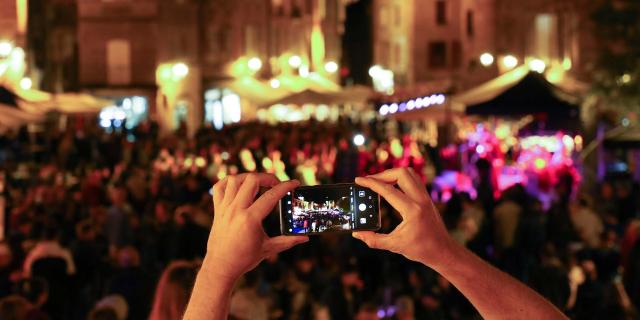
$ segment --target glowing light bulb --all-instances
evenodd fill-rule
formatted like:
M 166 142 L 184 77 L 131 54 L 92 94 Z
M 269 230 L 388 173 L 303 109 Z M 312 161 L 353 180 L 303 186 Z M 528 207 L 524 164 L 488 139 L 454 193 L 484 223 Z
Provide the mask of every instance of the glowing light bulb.
M 494 62 L 494 56 L 491 54 L 486 52 L 480 55 L 480 63 L 484 66 L 486 67 L 492 65 Z
M 333 61 L 328 61 L 330 62 L 325 63 L 324 67 L 325 71 L 329 73 L 336 73 L 339 67 L 337 63 Z
M 249 59 L 248 64 L 249 69 L 250 69 L 253 71 L 257 71 L 261 69 L 262 65 L 262 61 L 257 57 L 252 57 L 254 58 Z
M 353 139 L 353 141 L 354 145 L 359 146 L 360 146 L 364 145 L 365 141 L 365 137 L 361 134 L 356 134 Z
M 300 67 L 302 63 L 302 59 L 297 55 L 292 55 L 288 60 L 289 65 L 294 68 L 296 68 Z
M 515 68 L 518 64 L 519 61 L 518 60 L 515 56 L 511 55 L 506 55 L 508 56 L 503 57 L 502 62 L 505 67 L 510 69 Z

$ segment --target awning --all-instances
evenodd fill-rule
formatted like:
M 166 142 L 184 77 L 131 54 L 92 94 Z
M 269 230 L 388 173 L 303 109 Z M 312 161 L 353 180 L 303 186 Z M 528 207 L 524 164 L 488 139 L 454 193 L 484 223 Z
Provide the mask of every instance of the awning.
M 97 98 L 91 95 L 82 93 L 67 93 L 53 94 L 42 91 L 31 89 L 17 89 L 13 91 L 5 87 L 0 86 L 0 101 L 8 105 L 12 105 L 29 113 L 36 114 L 42 114 L 53 111 L 67 114 L 76 113 L 99 113 L 103 108 L 113 104 L 113 101 L 104 99 Z
M 470 95 L 464 93 L 461 100 L 459 96 L 452 98 L 461 101 L 467 101 L 466 105 L 467 107 L 465 113 L 471 115 L 520 116 L 532 114 L 544 114 L 556 116 L 578 117 L 578 106 L 570 100 L 576 100 L 547 81 L 543 75 L 533 72 L 528 72 L 523 78 L 515 83 L 509 83 L 506 87 L 503 83 L 493 82 L 497 79 L 492 80 L 493 85 L 501 87 L 498 89 L 492 90 L 492 94 L 498 93 L 499 94 L 490 99 L 489 90 L 474 95 L 472 99 Z M 472 104 L 467 103 L 472 100 L 480 101 Z
M 630 127 L 626 128 L 620 127 L 610 131 L 610 132 L 606 134 L 604 141 L 604 146 L 610 148 L 640 148 L 640 127 Z
M 255 105 L 262 105 L 266 103 L 286 96 L 289 92 L 283 88 L 273 88 L 267 83 L 252 77 L 243 77 L 219 82 L 215 82 L 217 86 L 230 89 L 240 96 L 240 97 L 248 100 Z

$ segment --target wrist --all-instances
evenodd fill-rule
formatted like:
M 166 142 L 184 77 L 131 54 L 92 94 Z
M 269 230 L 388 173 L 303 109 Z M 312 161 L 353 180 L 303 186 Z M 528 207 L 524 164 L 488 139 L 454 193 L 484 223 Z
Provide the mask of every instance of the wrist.
M 422 263 L 430 267 L 436 271 L 440 273 L 445 270 L 452 268 L 456 264 L 465 248 L 451 238 L 447 238 L 447 240 L 442 243 L 437 251 L 439 254 L 435 257 L 429 257 L 421 260 Z
M 219 285 L 223 285 L 232 288 L 239 278 L 239 276 L 225 272 L 228 268 L 223 267 L 221 261 L 210 254 L 207 254 L 204 259 L 202 265 L 200 269 L 199 276 L 201 276 L 208 282 L 215 283 Z

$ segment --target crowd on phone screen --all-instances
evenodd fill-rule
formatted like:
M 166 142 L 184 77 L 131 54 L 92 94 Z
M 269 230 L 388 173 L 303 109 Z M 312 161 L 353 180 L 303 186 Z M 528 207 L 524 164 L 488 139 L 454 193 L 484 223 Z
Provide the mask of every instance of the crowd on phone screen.
M 54 128 L 32 134 L 23 129 L 0 136 L 0 200 L 5 202 L 6 223 L 5 240 L 0 243 L 0 319 L 178 319 L 184 310 L 200 261 L 205 253 L 213 209 L 209 188 L 225 175 L 251 171 L 275 173 L 280 179 L 297 178 L 307 184 L 353 181 L 354 177 L 398 166 L 412 166 L 430 188 L 425 173 L 438 166 L 437 151 L 402 134 L 390 139 L 385 122 L 356 123 L 341 121 L 334 124 L 311 122 L 273 126 L 255 123 L 218 130 L 203 129 L 189 139 L 184 130 L 162 137 L 153 123 L 143 123 L 131 133 L 107 133 L 91 123 L 61 131 Z M 576 192 L 571 176 L 559 179 L 551 208 L 545 211 L 538 200 L 516 185 L 495 198 L 492 185 L 482 173 L 477 177 L 478 199 L 472 199 L 466 194 L 455 194 L 445 203 L 436 203 L 453 237 L 478 255 L 534 288 L 574 319 L 634 319 L 640 302 L 640 223 L 637 219 L 639 190 L 630 180 L 608 181 L 592 192 Z M 313 237 L 310 242 L 268 259 L 242 279 L 232 296 L 231 314 L 234 319 L 459 319 L 480 318 L 471 305 L 447 280 L 425 267 L 392 253 L 371 250 L 347 234 Z M 382 204 L 382 232 L 390 231 L 400 220 L 388 205 Z M 362 133 L 369 141 L 360 149 L 351 142 L 354 133 Z M 276 214 L 266 220 L 267 230 L 279 230 Z M 487 165 L 479 162 L 480 173 Z

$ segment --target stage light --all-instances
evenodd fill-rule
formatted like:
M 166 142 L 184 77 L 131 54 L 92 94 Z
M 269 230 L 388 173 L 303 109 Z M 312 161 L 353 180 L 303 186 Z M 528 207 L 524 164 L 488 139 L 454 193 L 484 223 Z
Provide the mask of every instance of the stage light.
M 488 53 L 484 53 L 480 55 L 480 62 L 483 66 L 487 67 L 493 64 L 494 62 L 494 57 L 492 54 Z
M 394 103 L 390 105 L 389 109 L 389 113 L 392 114 L 397 112 L 398 110 L 398 104 L 396 103 Z
M 302 59 L 297 55 L 292 55 L 288 60 L 289 65 L 294 68 L 296 68 L 300 67 L 302 63 Z
M 25 90 L 31 89 L 33 84 L 31 79 L 27 77 L 23 78 L 22 78 L 20 82 L 20 87 Z
M 271 79 L 270 82 L 270 86 L 275 89 L 279 88 L 281 84 L 279 80 L 277 79 Z
M 540 59 L 532 59 L 529 63 L 529 68 L 533 71 L 540 73 L 542 73 L 545 71 L 546 67 L 546 65 L 544 61 Z
M 435 99 L 436 104 L 442 104 L 444 103 L 446 98 L 445 99 L 445 95 L 441 94 L 438 94 Z
M 423 107 L 423 99 L 421 98 L 417 98 L 415 101 L 415 106 L 418 110 L 419 109 Z
M 383 116 L 388 114 L 389 112 L 389 106 L 386 104 L 385 104 L 381 106 L 379 111 L 380 115 L 384 115 Z
M 339 67 L 337 63 L 333 61 L 328 61 L 330 62 L 325 63 L 324 67 L 325 71 L 329 73 L 336 73 Z
M 248 64 L 249 69 L 250 69 L 253 71 L 257 71 L 261 69 L 262 65 L 262 61 L 257 57 L 252 57 L 254 58 L 249 59 Z
M 515 68 L 517 66 L 519 61 L 518 60 L 515 56 L 511 55 L 508 55 L 504 57 L 503 56 L 502 63 L 506 68 L 511 69 Z
M 406 106 L 407 110 L 413 110 L 415 107 L 415 102 L 414 100 L 410 100 L 408 101 Z
M 361 134 L 356 134 L 353 139 L 353 141 L 354 145 L 359 146 L 360 146 L 364 145 L 365 141 L 365 137 Z
M 188 66 L 184 63 L 180 62 L 173 65 L 171 70 L 172 70 L 173 75 L 177 77 L 178 79 L 183 78 L 188 75 L 189 70 Z

